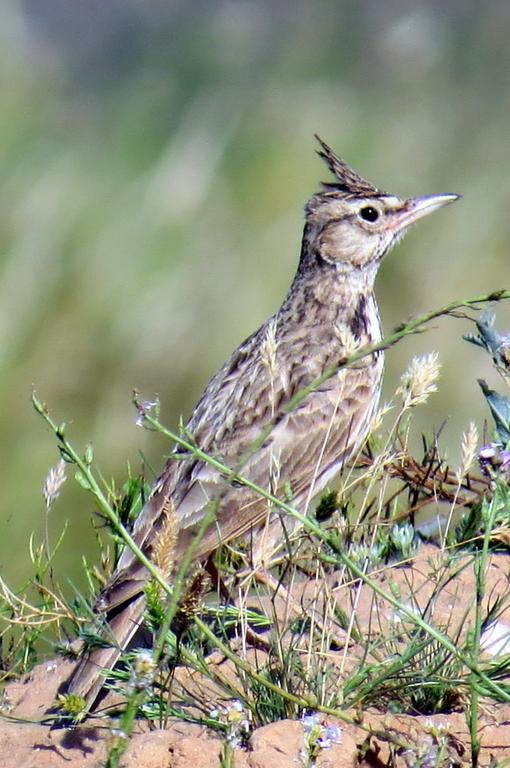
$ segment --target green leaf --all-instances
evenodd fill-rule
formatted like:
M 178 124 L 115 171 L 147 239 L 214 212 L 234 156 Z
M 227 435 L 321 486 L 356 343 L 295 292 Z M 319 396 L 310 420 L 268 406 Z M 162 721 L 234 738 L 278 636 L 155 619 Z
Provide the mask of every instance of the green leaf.
M 34 408 L 38 413 L 42 415 L 46 415 L 47 413 L 47 408 L 44 403 L 40 401 L 36 395 L 35 391 L 33 391 L 32 394 L 32 403 Z
M 75 462 L 74 458 L 73 457 L 69 452 L 67 449 L 62 446 L 58 446 L 58 449 L 60 453 L 62 459 L 67 463 L 74 464 Z
M 484 380 L 479 379 L 478 382 L 488 403 L 495 422 L 498 435 L 502 443 L 505 445 L 510 441 L 510 399 L 501 395 L 495 391 L 490 389 Z
M 75 474 L 75 478 L 79 485 L 86 490 L 91 490 L 91 486 L 90 483 L 84 474 L 79 470 L 77 470 Z
M 93 448 L 92 444 L 88 443 L 85 449 L 84 458 L 84 460 L 87 466 L 91 466 L 93 459 Z

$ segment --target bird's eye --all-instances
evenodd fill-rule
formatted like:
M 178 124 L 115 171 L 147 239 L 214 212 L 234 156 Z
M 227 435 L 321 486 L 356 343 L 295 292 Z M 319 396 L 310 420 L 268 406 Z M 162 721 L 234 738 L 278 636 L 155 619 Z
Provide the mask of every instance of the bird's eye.
M 377 209 L 371 206 L 364 206 L 359 212 L 359 216 L 364 220 L 371 223 L 375 222 L 379 217 L 379 213 Z

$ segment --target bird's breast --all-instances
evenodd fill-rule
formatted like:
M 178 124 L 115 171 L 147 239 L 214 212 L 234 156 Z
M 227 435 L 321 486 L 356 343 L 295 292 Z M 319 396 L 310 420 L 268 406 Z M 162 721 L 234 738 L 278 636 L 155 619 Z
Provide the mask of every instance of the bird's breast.
M 380 341 L 382 337 L 382 331 L 380 317 L 378 307 L 374 296 L 371 292 L 367 294 L 363 293 L 357 298 L 354 304 L 354 309 L 347 321 L 350 331 L 354 337 L 360 344 L 364 345 L 376 343 Z

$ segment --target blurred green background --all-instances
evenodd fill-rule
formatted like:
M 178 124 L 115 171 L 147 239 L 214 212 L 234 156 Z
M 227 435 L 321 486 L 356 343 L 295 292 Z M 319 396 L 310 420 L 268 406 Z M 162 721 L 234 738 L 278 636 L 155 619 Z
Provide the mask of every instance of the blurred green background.
M 0 162 L 1 504 L 0 570 L 16 586 L 29 573 L 28 540 L 31 530 L 41 535 L 44 519 L 43 480 L 58 458 L 53 439 L 30 405 L 32 386 L 48 404 L 56 420 L 69 422 L 68 434 L 79 447 L 91 440 L 103 474 L 124 480 L 127 460 L 138 469 L 142 450 L 157 470 L 167 447 L 161 439 L 136 427 L 130 391 L 136 386 L 147 398 L 160 394 L 163 421 L 175 427 L 181 414 L 187 417 L 206 382 L 232 348 L 277 307 L 293 275 L 299 252 L 303 204 L 328 174 L 314 152 L 316 131 L 361 172 L 383 188 L 402 195 L 452 191 L 464 193 L 463 201 L 421 223 L 383 266 L 377 288 L 386 330 L 408 316 L 461 297 L 510 286 L 508 272 L 510 224 L 510 4 L 501 2 L 378 0 L 248 2 L 135 0 L 3 0 L 0 12 Z M 442 320 L 426 334 L 405 341 L 388 355 L 386 389 L 388 397 L 412 354 L 437 349 L 444 365 L 440 391 L 421 411 L 419 418 L 427 429 L 449 419 L 443 436 L 454 461 L 462 432 L 472 418 L 482 427 L 486 411 L 474 379 L 488 375 L 485 357 L 460 339 L 468 323 Z M 74 482 L 67 482 L 49 517 L 53 538 L 69 520 L 68 536 L 58 562 L 63 575 L 79 580 L 81 553 L 94 553 L 90 499 Z M 499 326 L 510 324 L 509 308 L 499 307 Z

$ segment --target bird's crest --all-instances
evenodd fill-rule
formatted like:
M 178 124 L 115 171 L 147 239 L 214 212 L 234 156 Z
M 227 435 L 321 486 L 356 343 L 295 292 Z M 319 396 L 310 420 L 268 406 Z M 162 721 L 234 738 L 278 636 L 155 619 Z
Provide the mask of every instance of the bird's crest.
M 328 190 L 335 190 L 359 197 L 366 197 L 384 195 L 385 193 L 364 179 L 351 168 L 315 133 L 315 138 L 319 142 L 321 149 L 317 150 L 317 154 L 325 161 L 328 167 L 337 180 L 330 183 L 323 182 L 323 186 Z

